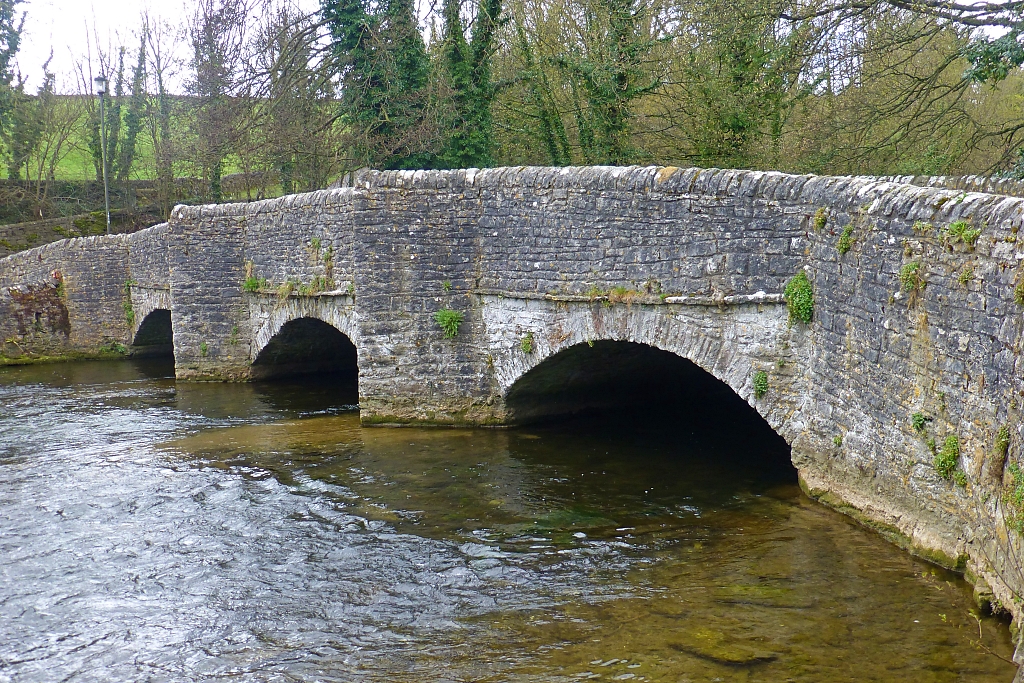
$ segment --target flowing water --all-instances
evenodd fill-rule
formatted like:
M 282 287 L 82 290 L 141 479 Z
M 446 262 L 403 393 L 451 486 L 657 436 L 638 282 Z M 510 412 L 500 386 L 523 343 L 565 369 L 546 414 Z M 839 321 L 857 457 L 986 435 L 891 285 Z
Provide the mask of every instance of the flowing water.
M 790 466 L 756 429 L 732 422 L 670 413 L 646 424 L 632 418 L 509 430 L 361 429 L 348 391 L 328 384 L 175 384 L 168 364 L 123 361 L 9 368 L 0 373 L 0 681 L 808 681 L 1011 681 L 1010 638 L 1004 623 L 975 613 L 967 583 L 901 551 L 801 494 Z

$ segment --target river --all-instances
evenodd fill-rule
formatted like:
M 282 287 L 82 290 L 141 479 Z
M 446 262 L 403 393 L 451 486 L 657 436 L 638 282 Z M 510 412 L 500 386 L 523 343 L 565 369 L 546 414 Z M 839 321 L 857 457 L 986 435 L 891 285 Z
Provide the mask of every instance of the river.
M 756 427 L 685 411 L 638 419 L 636 414 L 510 430 L 360 428 L 352 388 L 330 383 L 175 384 L 172 364 L 124 360 L 0 369 L 0 681 L 613 681 L 1011 681 L 1011 640 L 1005 622 L 977 614 L 963 579 L 906 554 L 868 530 L 803 496 L 784 452 Z

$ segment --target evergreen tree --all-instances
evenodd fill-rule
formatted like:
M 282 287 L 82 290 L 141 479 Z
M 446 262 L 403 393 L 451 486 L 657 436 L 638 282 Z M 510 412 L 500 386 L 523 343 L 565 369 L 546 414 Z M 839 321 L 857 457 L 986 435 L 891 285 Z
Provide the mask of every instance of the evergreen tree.
M 143 127 L 147 102 L 147 95 L 145 90 L 146 80 L 146 36 L 144 31 L 140 38 L 140 43 L 137 61 L 132 74 L 131 91 L 127 109 L 124 118 L 124 137 L 120 145 L 119 154 L 115 168 L 115 175 L 120 183 L 127 183 L 137 155 L 137 139 Z
M 21 36 L 25 18 L 24 13 L 19 17 L 16 12 L 18 6 L 23 0 L 0 0 L 0 131 L 10 125 L 16 98 L 14 60 L 20 47 Z
M 334 53 L 343 69 L 342 120 L 354 132 L 357 163 L 384 168 L 413 168 L 429 166 L 430 162 L 423 135 L 430 73 L 430 64 L 411 0 L 389 0 L 373 13 L 359 0 L 322 0 L 322 14 L 331 31 Z
M 444 0 L 442 41 L 440 51 L 440 63 L 444 79 L 451 93 L 444 109 L 449 113 L 444 123 L 445 139 L 436 163 L 438 167 L 447 168 L 485 167 L 493 165 L 494 142 L 492 132 L 493 125 L 491 108 L 496 92 L 491 76 L 491 59 L 494 49 L 495 34 L 502 10 L 501 0 L 481 0 L 472 26 L 471 39 L 467 41 L 461 15 L 461 0 Z

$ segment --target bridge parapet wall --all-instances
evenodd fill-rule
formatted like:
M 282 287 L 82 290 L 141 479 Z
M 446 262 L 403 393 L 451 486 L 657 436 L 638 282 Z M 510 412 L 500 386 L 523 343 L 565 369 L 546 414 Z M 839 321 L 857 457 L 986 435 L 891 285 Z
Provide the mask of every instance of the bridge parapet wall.
M 129 328 L 122 305 L 126 299 L 125 284 L 129 280 L 128 235 L 113 235 L 63 240 L 0 259 L 0 364 L 49 357 L 69 357 L 115 355 L 129 342 Z

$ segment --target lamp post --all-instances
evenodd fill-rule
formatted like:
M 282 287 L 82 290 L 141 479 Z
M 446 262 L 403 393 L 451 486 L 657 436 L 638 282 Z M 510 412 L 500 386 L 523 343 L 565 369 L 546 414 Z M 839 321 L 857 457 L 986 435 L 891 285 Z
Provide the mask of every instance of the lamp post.
M 107 146 L 106 135 L 104 98 L 107 92 L 107 79 L 101 75 L 93 79 L 96 85 L 96 92 L 99 99 L 100 108 L 101 130 L 101 156 L 103 167 L 104 199 L 105 203 L 106 227 L 106 233 L 110 235 L 111 229 L 110 210 L 108 180 Z

